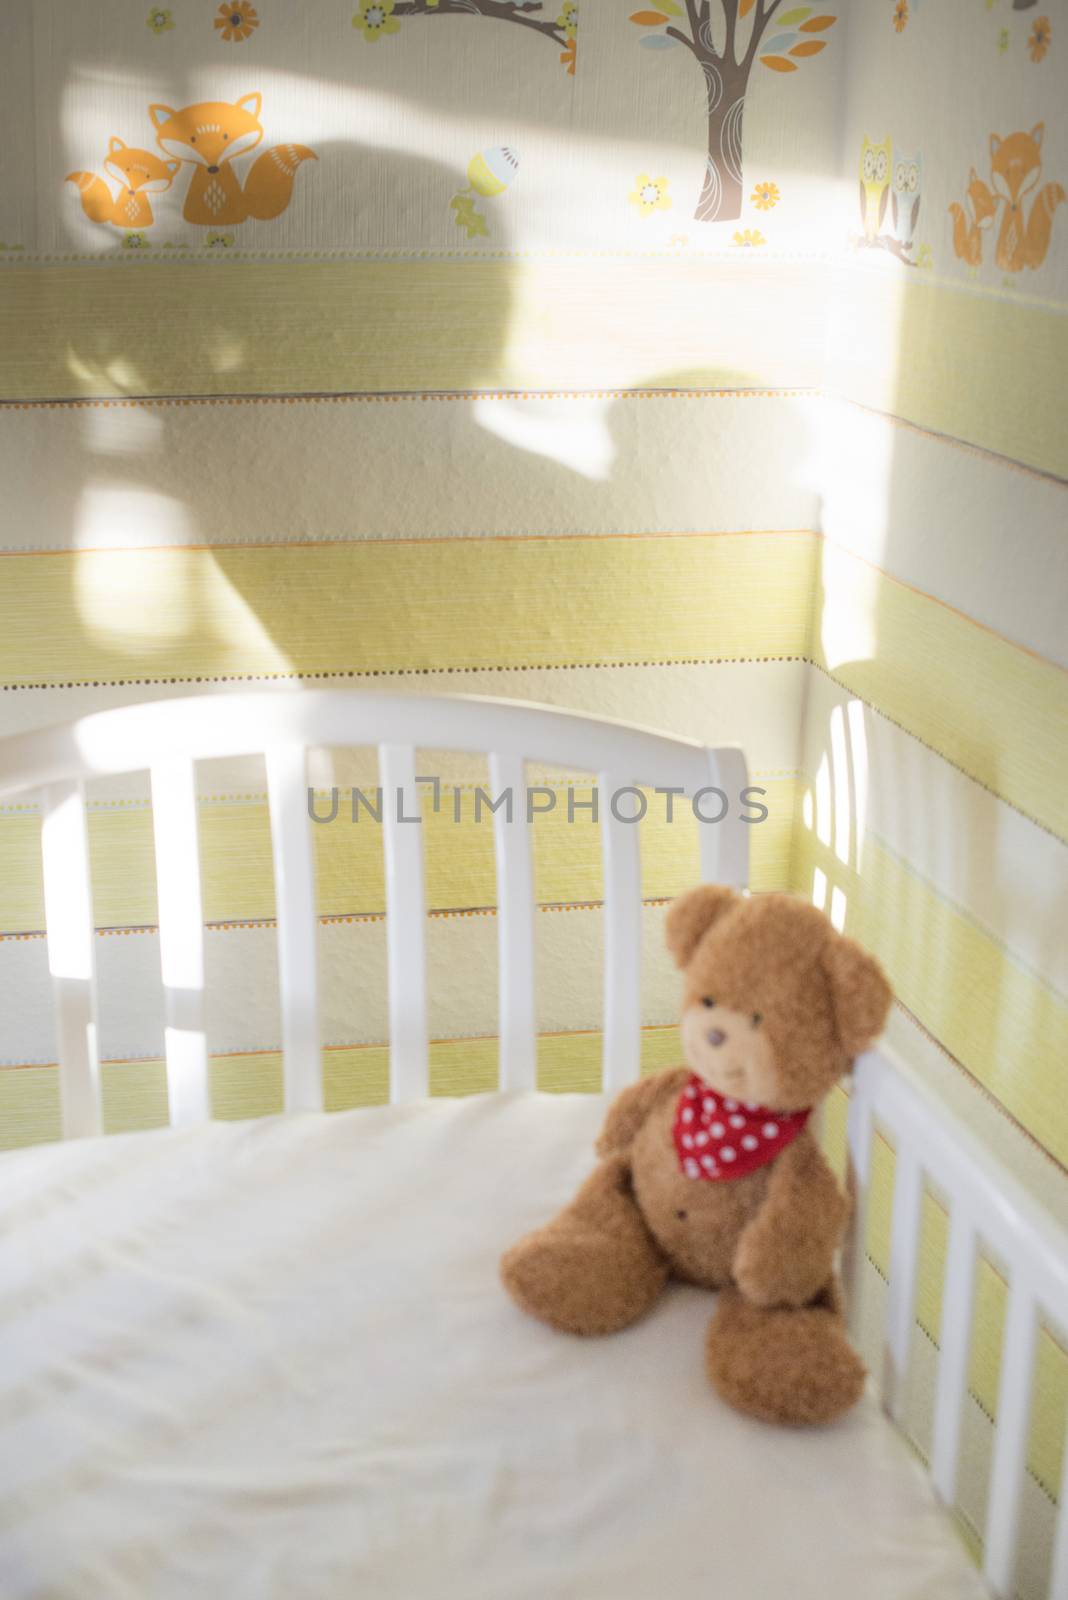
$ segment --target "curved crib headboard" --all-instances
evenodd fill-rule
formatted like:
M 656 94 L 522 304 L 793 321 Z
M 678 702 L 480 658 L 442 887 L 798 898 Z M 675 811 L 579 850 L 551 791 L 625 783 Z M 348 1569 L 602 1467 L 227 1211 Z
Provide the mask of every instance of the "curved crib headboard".
M 402 822 L 416 813 L 416 748 L 488 755 L 492 794 L 523 793 L 527 759 L 596 774 L 604 870 L 604 1085 L 618 1089 L 640 1072 L 640 833 L 612 798 L 630 785 L 673 789 L 690 797 L 709 787 L 737 797 L 748 781 L 744 753 L 551 707 L 480 697 L 442 697 L 336 690 L 263 690 L 134 705 L 0 741 L 0 796 L 43 786 L 42 850 L 48 955 L 55 996 L 63 1134 L 70 1137 L 101 1132 L 93 923 L 84 783 L 88 778 L 149 770 L 151 779 L 170 1123 L 188 1125 L 210 1116 L 204 1005 L 204 962 L 194 762 L 208 758 L 265 755 L 276 895 L 285 1110 L 321 1110 L 323 1101 L 317 993 L 317 915 L 306 775 L 307 748 L 377 746 L 383 804 L 390 1040 L 390 1099 L 409 1100 L 427 1093 L 429 1049 L 426 985 L 425 902 L 421 829 Z M 534 898 L 530 842 L 525 806 L 493 812 L 498 904 L 500 1087 L 527 1088 L 535 1085 Z M 700 827 L 702 878 L 743 887 L 748 883 L 748 828 L 733 805 L 721 823 Z

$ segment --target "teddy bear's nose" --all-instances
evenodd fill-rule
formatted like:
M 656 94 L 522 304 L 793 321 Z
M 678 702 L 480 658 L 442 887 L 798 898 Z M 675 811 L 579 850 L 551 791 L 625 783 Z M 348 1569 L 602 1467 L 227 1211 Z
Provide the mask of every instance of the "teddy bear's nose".
M 723 1029 L 716 1028 L 709 1030 L 706 1036 L 710 1044 L 717 1047 L 722 1045 L 726 1040 L 727 1036 Z

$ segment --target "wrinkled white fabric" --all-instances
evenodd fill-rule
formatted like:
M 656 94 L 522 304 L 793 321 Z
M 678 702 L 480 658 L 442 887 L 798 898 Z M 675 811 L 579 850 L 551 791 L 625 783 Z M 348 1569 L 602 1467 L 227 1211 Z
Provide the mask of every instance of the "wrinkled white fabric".
M 678 1285 L 641 1326 L 603 1341 L 563 1337 L 522 1316 L 498 1285 L 499 1252 L 567 1199 L 588 1168 L 604 1102 L 596 1097 L 522 1094 L 123 1136 L 12 1153 L 0 1159 L 0 1595 L 26 1597 L 270 1600 L 365 1596 L 381 1600 L 679 1600 L 718 1595 L 734 1600 L 977 1600 L 983 1591 L 969 1559 L 906 1446 L 869 1400 L 839 1425 L 821 1432 L 779 1430 L 735 1416 L 708 1389 L 701 1356 L 712 1297 Z

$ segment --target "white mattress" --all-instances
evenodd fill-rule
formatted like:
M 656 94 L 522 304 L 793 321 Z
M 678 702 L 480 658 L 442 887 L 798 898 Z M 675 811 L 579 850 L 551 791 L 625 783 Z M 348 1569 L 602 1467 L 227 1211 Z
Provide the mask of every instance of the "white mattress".
M 738 1417 L 717 1400 L 703 1377 L 702 1349 L 712 1298 L 678 1285 L 644 1324 L 604 1341 L 571 1340 L 527 1319 L 506 1298 L 495 1271 L 499 1252 L 568 1197 L 587 1168 L 604 1103 L 595 1097 L 518 1095 L 131 1135 L 10 1153 L 0 1164 L 0 1595 L 105 1599 L 364 1597 L 374 1600 L 639 1600 L 720 1596 L 728 1600 L 969 1600 L 985 1592 L 951 1524 L 936 1507 L 920 1468 L 872 1401 L 822 1433 L 782 1431 Z

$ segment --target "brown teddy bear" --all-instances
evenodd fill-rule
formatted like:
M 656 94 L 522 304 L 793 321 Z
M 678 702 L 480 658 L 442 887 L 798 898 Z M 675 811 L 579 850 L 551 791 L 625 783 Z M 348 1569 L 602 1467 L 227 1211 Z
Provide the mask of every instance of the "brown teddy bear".
M 574 1199 L 556 1218 L 512 1247 L 501 1260 L 503 1282 L 520 1307 L 559 1330 L 596 1336 L 624 1328 L 651 1309 L 671 1276 L 720 1293 L 705 1348 L 708 1374 L 717 1391 L 741 1412 L 783 1423 L 825 1423 L 849 1408 L 862 1393 L 865 1369 L 846 1338 L 834 1261 L 848 1219 L 848 1203 L 807 1124 L 811 1112 L 884 1028 L 892 992 L 878 964 L 813 906 L 781 893 L 746 899 L 728 887 L 702 886 L 674 901 L 667 916 L 667 944 L 686 981 L 680 1033 L 688 1066 L 667 1070 L 627 1087 L 611 1105 L 596 1148 L 601 1161 Z

